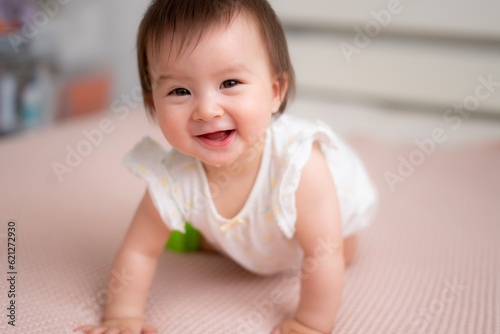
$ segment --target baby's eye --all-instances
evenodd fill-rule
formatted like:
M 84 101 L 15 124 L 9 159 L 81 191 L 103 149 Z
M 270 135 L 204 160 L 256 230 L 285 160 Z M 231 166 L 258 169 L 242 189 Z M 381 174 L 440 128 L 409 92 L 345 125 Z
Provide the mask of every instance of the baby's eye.
M 220 87 L 221 89 L 224 88 L 230 88 L 236 86 L 239 82 L 236 80 L 227 80 L 223 82 Z
M 170 95 L 181 96 L 190 95 L 190 91 L 184 88 L 177 88 L 173 90 L 168 94 Z

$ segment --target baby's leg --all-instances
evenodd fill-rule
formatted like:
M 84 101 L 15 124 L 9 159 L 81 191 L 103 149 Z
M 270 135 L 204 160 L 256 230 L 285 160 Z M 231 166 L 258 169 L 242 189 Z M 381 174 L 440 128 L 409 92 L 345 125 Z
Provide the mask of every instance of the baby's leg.
M 344 258 L 345 266 L 347 266 L 352 262 L 357 244 L 357 236 L 356 234 L 352 234 L 343 241 L 344 253 Z
M 218 251 L 214 248 L 211 245 L 202 235 L 201 237 L 201 248 L 203 251 L 217 253 Z

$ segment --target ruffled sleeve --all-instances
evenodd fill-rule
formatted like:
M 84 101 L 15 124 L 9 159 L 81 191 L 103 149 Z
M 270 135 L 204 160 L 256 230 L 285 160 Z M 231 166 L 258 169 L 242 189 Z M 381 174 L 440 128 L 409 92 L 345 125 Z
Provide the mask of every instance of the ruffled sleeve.
M 147 183 L 149 192 L 155 206 L 164 222 L 170 230 L 176 230 L 185 233 L 185 220 L 183 217 L 184 213 L 174 199 L 177 189 L 169 172 L 167 164 L 170 158 L 170 152 L 167 152 L 149 137 L 145 137 L 127 154 L 123 157 L 123 162 L 129 169 L 134 174 L 144 179 Z
M 295 232 L 295 227 L 297 216 L 295 201 L 295 194 L 300 182 L 301 174 L 304 167 L 309 159 L 314 143 L 318 142 L 335 183 L 337 191 L 338 203 L 341 215 L 343 235 L 345 237 L 367 226 L 373 217 L 378 200 L 377 192 L 361 160 L 352 148 L 347 145 L 343 140 L 335 135 L 328 125 L 320 121 L 313 122 L 302 120 L 285 118 L 287 125 L 280 128 L 286 129 L 275 136 L 276 140 L 275 155 L 281 160 L 275 162 L 281 166 L 277 169 L 277 187 L 273 194 L 273 203 L 279 203 L 273 210 L 279 227 L 287 238 L 292 238 Z
M 277 191 L 274 192 L 274 202 L 280 205 L 273 210 L 279 227 L 287 238 L 292 238 L 295 232 L 295 224 L 297 216 L 295 201 L 295 193 L 298 188 L 302 171 L 310 156 L 313 146 L 316 141 L 320 143 L 322 147 L 327 147 L 331 149 L 335 149 L 334 139 L 331 132 L 328 127 L 319 122 L 315 123 L 309 122 L 305 122 L 306 126 L 302 123 L 300 129 L 294 129 L 293 123 L 287 124 L 287 128 L 290 132 L 283 138 L 283 136 L 277 136 L 276 149 L 281 152 L 276 153 L 281 158 L 279 162 L 282 166 L 278 172 L 281 176 L 278 179 Z M 290 122 L 287 118 L 284 122 Z

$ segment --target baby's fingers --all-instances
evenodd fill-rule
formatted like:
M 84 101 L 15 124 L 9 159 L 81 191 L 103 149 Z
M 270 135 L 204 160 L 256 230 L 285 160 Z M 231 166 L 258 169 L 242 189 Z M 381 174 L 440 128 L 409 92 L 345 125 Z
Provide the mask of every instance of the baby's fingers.
M 78 327 L 73 330 L 73 332 L 82 332 L 87 333 L 91 330 L 97 327 L 94 325 L 84 325 L 79 327 Z
M 73 330 L 75 332 L 79 332 L 77 331 L 83 332 L 87 334 L 134 334 L 132 331 L 126 330 L 121 331 L 120 329 L 116 328 L 110 328 L 105 326 L 85 325 L 86 326 L 81 326 Z
M 88 332 L 88 334 L 103 334 L 107 332 L 108 327 L 104 326 L 96 326 L 95 328 Z
M 155 327 L 148 325 L 144 325 L 142 329 L 141 334 L 152 334 L 157 333 L 157 331 Z
M 117 334 L 124 333 L 119 330 L 120 329 L 114 328 L 108 328 L 110 329 L 106 329 L 108 330 L 103 333 L 106 334 Z
M 77 331 L 83 332 L 87 334 L 102 334 L 106 332 L 107 327 L 103 326 L 87 325 L 83 326 L 81 326 L 73 330 L 75 332 L 79 332 Z

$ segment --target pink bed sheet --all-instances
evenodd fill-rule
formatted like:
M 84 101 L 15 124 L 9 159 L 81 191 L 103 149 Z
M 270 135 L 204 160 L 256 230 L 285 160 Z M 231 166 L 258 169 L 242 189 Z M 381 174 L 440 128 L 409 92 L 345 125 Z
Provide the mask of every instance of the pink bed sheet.
M 453 149 L 439 147 L 418 166 L 402 168 L 403 160 L 418 162 L 417 146 L 389 144 L 370 139 L 359 139 L 350 141 L 365 162 L 380 191 L 381 203 L 374 224 L 360 235 L 360 244 L 353 264 L 347 269 L 343 301 L 333 333 L 392 334 L 432 333 L 455 334 L 500 333 L 500 141 Z M 159 132 L 139 112 L 128 115 L 102 115 L 62 124 L 53 129 L 0 141 L 0 271 L 0 333 L 71 333 L 76 325 L 99 322 L 107 293 L 106 282 L 111 263 L 145 187 L 143 182 L 129 173 L 121 163 L 122 156 L 145 134 L 161 140 Z M 274 277 L 260 277 L 247 272 L 222 256 L 204 253 L 178 254 L 165 252 L 161 257 L 147 306 L 146 319 L 163 333 L 268 333 L 278 321 L 293 314 L 298 298 L 298 280 L 292 271 Z M 9 289 L 7 259 L 7 229 L 9 220 L 16 223 L 15 327 L 8 325 Z M 71 154 L 72 149 L 87 154 L 79 158 Z M 387 180 L 388 176 L 395 183 L 392 190 Z

